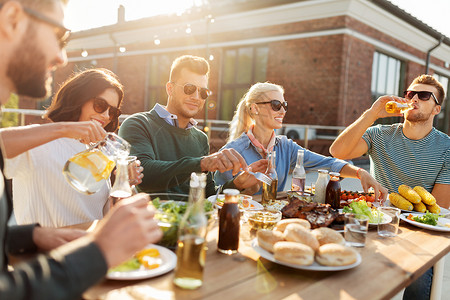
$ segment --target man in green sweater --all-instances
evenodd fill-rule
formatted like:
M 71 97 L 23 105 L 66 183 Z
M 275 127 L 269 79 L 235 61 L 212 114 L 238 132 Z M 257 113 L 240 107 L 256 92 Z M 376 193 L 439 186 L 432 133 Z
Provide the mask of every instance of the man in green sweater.
M 189 190 L 189 180 L 191 172 L 208 172 L 206 191 L 207 196 L 214 194 L 216 189 L 212 174 L 215 171 L 223 172 L 229 170 L 233 170 L 233 175 L 242 172 L 232 181 L 228 182 L 223 186 L 242 190 L 257 183 L 255 177 L 241 170 L 265 171 L 268 161 L 262 160 L 248 166 L 240 154 L 233 149 L 227 149 L 209 155 L 209 143 L 206 134 L 195 127 L 197 122 L 192 118 L 202 110 L 206 99 L 212 92 L 208 89 L 209 63 L 201 57 L 186 55 L 177 58 L 172 64 L 169 81 L 166 85 L 166 90 L 168 97 L 167 106 L 156 104 L 152 110 L 148 112 L 136 113 L 125 120 L 119 129 L 119 135 L 127 140 L 132 145 L 131 154 L 136 155 L 144 168 L 144 178 L 138 188 L 143 192 L 154 193 L 162 192 L 188 194 Z

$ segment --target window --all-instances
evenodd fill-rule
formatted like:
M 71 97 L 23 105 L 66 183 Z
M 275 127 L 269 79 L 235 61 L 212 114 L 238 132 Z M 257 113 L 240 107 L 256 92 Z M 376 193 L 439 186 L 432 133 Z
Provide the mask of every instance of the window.
M 450 101 L 450 98 L 448 94 L 450 81 L 449 78 L 442 75 L 436 74 L 432 76 L 437 79 L 443 86 L 445 93 L 445 97 L 441 110 L 440 114 L 436 117 L 435 116 L 434 124 L 436 128 L 444 132 L 447 132 L 449 125 L 449 115 L 450 111 L 448 102 Z
M 379 52 L 375 52 L 373 59 L 372 75 L 371 90 L 373 102 L 383 95 L 398 95 L 402 96 L 403 90 L 401 89 L 404 85 L 404 64 L 399 60 L 393 57 L 391 57 Z M 376 123 L 391 124 L 400 121 L 400 117 L 394 117 L 379 119 Z
M 268 53 L 268 47 L 262 46 L 264 47 L 246 47 L 240 48 L 228 49 L 224 50 L 222 79 L 219 106 L 219 119 L 224 120 L 231 120 L 237 105 L 241 98 L 251 85 L 257 82 L 262 82 L 266 81 L 266 73 Z

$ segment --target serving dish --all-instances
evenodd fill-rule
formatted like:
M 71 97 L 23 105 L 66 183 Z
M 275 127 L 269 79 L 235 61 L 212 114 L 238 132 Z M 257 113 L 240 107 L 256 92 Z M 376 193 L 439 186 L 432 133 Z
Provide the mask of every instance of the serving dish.
M 415 211 L 404 210 L 402 209 L 401 211 L 406 213 L 407 212 L 409 213 L 422 215 L 426 213 L 423 213 Z M 396 207 L 389 201 L 389 197 L 388 197 L 384 204 L 384 206 Z M 441 211 L 440 214 L 446 214 L 450 213 L 450 210 L 446 209 L 441 207 Z
M 446 232 L 450 232 L 450 228 L 449 227 L 437 226 L 440 224 L 450 224 L 450 219 L 445 218 L 441 217 L 438 220 L 438 225 L 435 226 L 418 222 L 411 220 L 407 218 L 410 214 L 414 216 L 421 216 L 424 214 L 420 213 L 403 213 L 400 215 L 400 219 L 412 225 L 422 228 L 434 231 Z

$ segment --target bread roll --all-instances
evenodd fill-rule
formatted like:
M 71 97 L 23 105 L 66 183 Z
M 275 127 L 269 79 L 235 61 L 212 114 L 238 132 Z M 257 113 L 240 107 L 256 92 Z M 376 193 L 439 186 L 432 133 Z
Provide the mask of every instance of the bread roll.
M 320 247 L 319 243 L 315 237 L 311 232 L 310 230 L 306 228 L 299 224 L 288 224 L 284 232 L 284 237 L 286 241 L 296 242 L 304 244 L 310 247 L 315 251 Z
M 316 253 L 316 260 L 319 264 L 327 266 L 343 266 L 352 264 L 357 261 L 357 252 L 352 248 L 337 244 L 326 244 L 321 246 Z
M 310 223 L 306 220 L 297 218 L 293 218 L 291 219 L 284 219 L 278 222 L 275 229 L 281 232 L 284 232 L 287 225 L 292 224 L 299 224 L 308 229 L 312 228 L 311 227 Z
M 345 241 L 342 235 L 334 230 L 326 227 L 321 227 L 311 231 L 312 235 L 315 236 L 321 246 L 322 245 L 332 243 L 334 243 L 344 245 Z
M 300 265 L 311 265 L 314 261 L 314 250 L 310 247 L 306 245 L 298 243 L 292 242 L 280 241 L 282 242 L 277 242 L 274 246 L 274 258 L 280 261 L 293 264 Z
M 280 241 L 284 241 L 284 234 L 278 231 L 266 230 L 259 230 L 257 233 L 257 238 L 259 246 L 264 249 L 268 251 L 274 253 L 273 248 L 274 244 Z

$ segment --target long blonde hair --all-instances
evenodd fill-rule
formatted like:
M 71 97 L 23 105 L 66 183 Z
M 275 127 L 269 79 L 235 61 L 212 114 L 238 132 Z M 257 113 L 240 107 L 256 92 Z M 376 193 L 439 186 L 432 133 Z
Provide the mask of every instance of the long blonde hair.
M 281 92 L 279 93 L 284 94 L 284 90 L 282 86 L 268 82 L 263 83 L 259 82 L 250 87 L 248 91 L 244 95 L 241 99 L 238 105 L 232 120 L 230 124 L 228 142 L 235 140 L 244 132 L 246 132 L 253 123 L 252 115 L 250 109 L 251 104 L 254 103 L 260 102 L 261 96 L 267 92 L 274 91 Z

